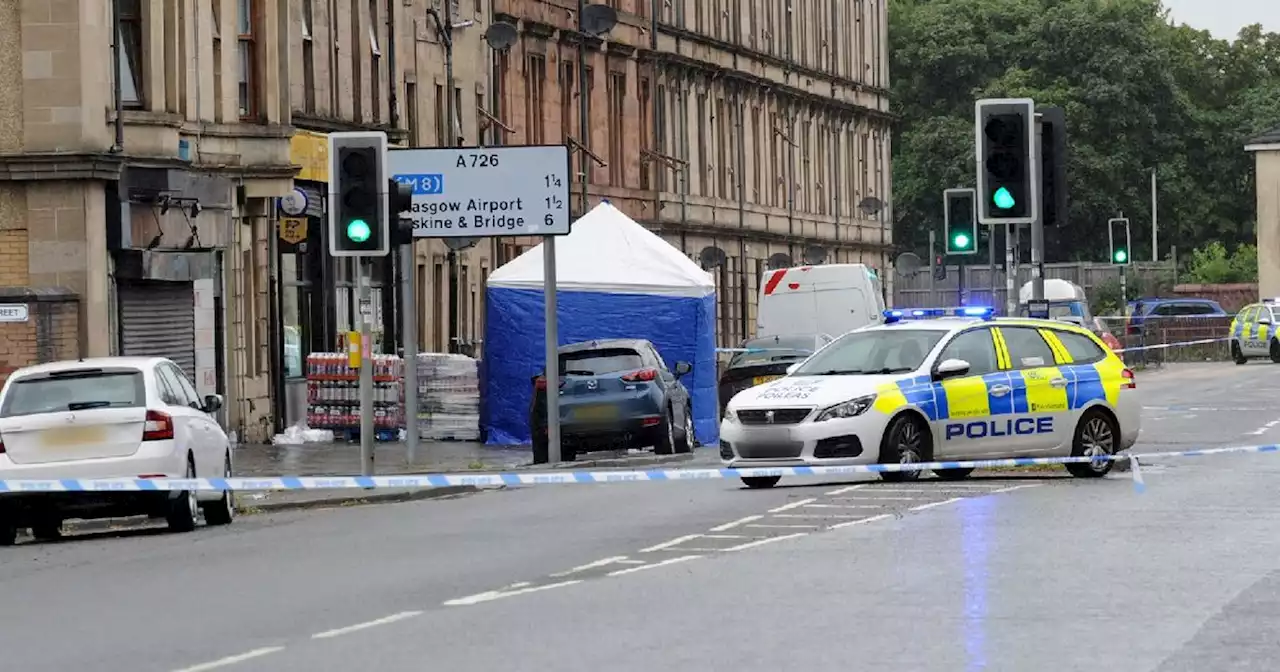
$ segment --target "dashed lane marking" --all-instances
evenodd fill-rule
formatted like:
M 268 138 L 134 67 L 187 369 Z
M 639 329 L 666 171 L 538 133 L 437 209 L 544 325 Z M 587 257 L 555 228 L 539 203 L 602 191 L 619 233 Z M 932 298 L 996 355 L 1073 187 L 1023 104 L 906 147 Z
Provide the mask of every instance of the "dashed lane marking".
M 929 503 L 909 508 L 909 511 L 913 511 L 917 512 L 954 503 L 965 499 L 967 498 L 957 497 L 942 501 Z
M 613 556 L 550 575 L 548 579 L 556 582 L 543 585 L 519 584 L 446 602 L 445 606 L 464 606 L 573 585 L 592 579 L 623 576 L 720 554 L 742 551 L 827 531 L 874 523 L 955 503 L 965 499 L 989 496 L 1044 485 L 1040 483 L 1021 483 L 1009 486 L 1007 482 L 946 484 L 931 481 L 919 484 L 895 484 L 880 488 L 869 482 L 834 488 L 822 496 L 797 499 L 759 514 L 747 516 L 709 528 L 707 532 L 680 536 L 642 549 L 638 552 L 653 560 L 621 556 Z
M 762 519 L 765 516 L 759 515 L 754 515 L 750 516 L 747 516 L 738 520 L 727 523 L 710 528 L 710 532 L 723 532 L 729 530 L 747 523 Z
M 1257 429 L 1249 433 L 1251 435 L 1259 436 L 1264 434 L 1280 424 L 1280 420 L 1274 420 Z
M 810 532 L 802 532 L 781 536 L 764 538 L 743 544 L 724 549 L 723 552 L 732 552 L 745 550 L 765 545 L 771 543 L 807 536 Z
M 618 570 L 608 573 L 607 576 L 611 577 L 615 577 L 679 563 L 690 561 L 704 557 L 704 556 L 695 554 L 671 558 L 655 563 Z
M 327 639 L 353 633 L 371 628 L 389 624 L 419 616 L 424 612 L 418 611 L 405 611 L 378 619 L 345 627 L 314 634 L 311 637 L 311 639 Z
M 779 513 L 804 506 L 813 502 L 817 501 L 816 498 L 808 498 L 795 501 L 769 510 L 769 513 Z
M 852 526 L 872 523 L 887 519 L 893 518 L 893 516 L 889 514 L 882 514 L 877 516 L 848 521 L 832 525 L 827 528 L 829 530 L 834 530 Z
M 701 538 L 703 534 L 690 534 L 640 550 L 641 553 L 650 553 L 670 548 L 686 542 Z
M 265 647 L 213 661 L 181 669 L 175 672 L 203 672 L 229 666 L 282 651 L 286 647 L 278 646 Z
M 581 580 L 569 580 L 555 583 L 529 587 L 518 590 L 505 592 L 501 591 L 490 591 L 470 596 L 447 601 L 442 604 L 446 606 L 467 606 L 495 600 L 549 590 L 578 584 L 584 582 Z

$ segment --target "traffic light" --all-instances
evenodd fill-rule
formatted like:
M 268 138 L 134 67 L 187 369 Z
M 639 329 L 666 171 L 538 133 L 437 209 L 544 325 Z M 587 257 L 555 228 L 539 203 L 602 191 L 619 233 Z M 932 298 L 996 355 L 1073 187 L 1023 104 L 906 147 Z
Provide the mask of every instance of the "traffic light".
M 1109 236 L 1110 263 L 1117 265 L 1127 265 L 1131 263 L 1130 242 L 1131 244 L 1129 220 L 1125 218 L 1113 218 L 1108 221 Z
M 402 216 L 411 210 L 412 204 L 413 189 L 411 185 L 402 184 L 392 179 L 388 179 L 387 194 L 387 211 L 391 220 L 391 246 L 396 247 L 411 244 L 413 240 L 413 220 Z
M 1064 109 L 1057 107 L 1046 107 L 1039 110 L 1040 142 L 1039 146 L 1040 162 L 1040 179 L 1041 189 L 1040 198 L 1041 214 L 1043 225 L 1049 227 L 1068 224 L 1068 197 L 1066 175 L 1067 141 Z
M 343 132 L 329 134 L 330 179 L 329 210 L 329 251 L 333 257 L 368 257 L 385 256 L 389 253 L 390 233 L 386 192 L 388 180 L 386 163 L 387 149 L 386 135 L 381 132 Z
M 948 255 L 971 255 L 977 252 L 978 235 L 974 204 L 975 189 L 946 189 L 944 193 L 944 228 L 946 235 L 945 248 Z
M 1028 99 L 986 99 L 977 101 L 975 108 L 975 143 L 977 167 L 978 220 L 984 224 L 1028 224 L 1033 221 L 1038 207 L 1037 185 L 1039 172 L 1037 162 L 1034 101 Z

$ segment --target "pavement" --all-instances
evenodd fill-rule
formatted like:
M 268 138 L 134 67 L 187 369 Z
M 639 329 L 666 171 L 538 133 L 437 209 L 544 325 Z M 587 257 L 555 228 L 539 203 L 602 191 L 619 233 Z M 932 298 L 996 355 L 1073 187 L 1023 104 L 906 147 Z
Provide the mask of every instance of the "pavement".
M 324 510 L 272 511 L 182 536 L 150 530 L 102 532 L 0 550 L 0 642 L 7 670 L 71 670 L 92 659 L 96 671 L 468 670 L 833 670 L 938 672 L 1115 669 L 1130 672 L 1273 670 L 1280 645 L 1272 635 L 1280 625 L 1280 514 L 1273 505 L 1280 455 L 1233 455 L 1143 463 L 1147 492 L 1137 494 L 1127 474 L 1089 482 L 1047 472 L 1002 473 L 955 483 L 888 484 L 865 478 L 787 479 L 776 489 L 752 492 L 726 480 L 510 488 L 430 501 Z M 1280 442 L 1280 381 L 1272 364 L 1170 366 L 1138 377 L 1146 409 L 1141 452 Z

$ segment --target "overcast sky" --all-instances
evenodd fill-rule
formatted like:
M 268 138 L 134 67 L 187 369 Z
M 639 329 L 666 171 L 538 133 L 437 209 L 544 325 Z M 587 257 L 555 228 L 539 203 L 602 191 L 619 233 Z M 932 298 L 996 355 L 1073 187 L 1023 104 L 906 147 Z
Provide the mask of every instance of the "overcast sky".
M 1170 9 L 1174 20 L 1179 23 L 1185 23 L 1197 28 L 1207 30 L 1220 39 L 1234 39 L 1241 27 L 1255 23 L 1260 23 L 1266 31 L 1280 32 L 1280 0 L 1163 0 L 1164 6 Z

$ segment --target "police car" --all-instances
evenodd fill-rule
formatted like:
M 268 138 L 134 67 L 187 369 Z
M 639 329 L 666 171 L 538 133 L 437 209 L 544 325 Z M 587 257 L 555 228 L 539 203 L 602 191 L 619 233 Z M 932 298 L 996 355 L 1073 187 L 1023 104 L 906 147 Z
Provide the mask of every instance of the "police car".
M 781 379 L 742 391 L 729 402 L 721 428 L 721 457 L 729 468 L 907 463 L 1049 456 L 1090 456 L 1115 453 L 1133 446 L 1140 431 L 1140 406 L 1133 372 L 1098 337 L 1079 325 L 1042 319 L 994 318 L 992 308 L 885 310 L 885 323 L 848 332 L 796 365 Z M 1113 467 L 1112 461 L 1067 464 L 1068 472 L 1079 477 L 1102 477 Z M 742 477 L 748 488 L 772 487 L 779 476 Z M 957 479 L 970 475 L 972 468 L 935 471 L 938 478 Z M 917 479 L 920 471 L 882 472 L 884 480 Z
M 1280 315 L 1280 304 L 1277 299 L 1267 299 L 1262 302 L 1248 305 L 1239 312 L 1231 323 L 1231 355 L 1236 364 L 1246 364 L 1249 359 L 1268 357 L 1275 363 L 1280 363 L 1280 340 L 1277 336 L 1277 319 Z

